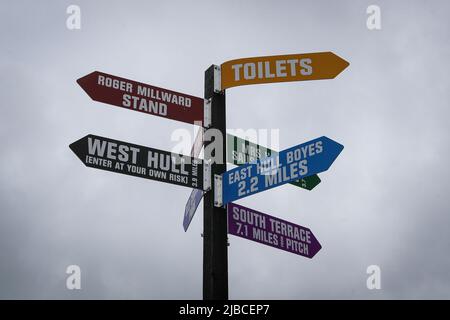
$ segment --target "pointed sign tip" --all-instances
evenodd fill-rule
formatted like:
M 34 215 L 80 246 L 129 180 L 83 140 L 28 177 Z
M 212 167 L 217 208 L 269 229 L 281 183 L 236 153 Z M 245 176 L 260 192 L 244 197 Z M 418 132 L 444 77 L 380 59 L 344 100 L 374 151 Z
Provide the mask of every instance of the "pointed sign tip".
M 322 245 L 321 247 L 320 243 L 317 242 L 318 246 L 316 248 L 315 246 L 315 251 L 313 251 L 311 256 L 308 257 L 311 259 L 316 256 L 316 254 L 322 249 Z
M 74 142 L 70 144 L 69 147 L 74 153 L 75 151 L 75 146 L 76 142 Z
M 98 71 L 94 71 L 76 80 L 77 84 L 81 87 L 92 100 L 95 100 L 95 95 L 94 97 L 95 90 L 89 89 L 91 88 L 93 83 L 95 83 L 96 79 L 95 75 L 99 73 Z
M 330 138 L 326 136 L 322 136 L 322 137 L 318 139 L 327 140 L 336 146 L 337 150 L 338 148 L 340 152 L 341 151 L 344 149 L 344 145 L 341 144 Z
M 86 136 L 70 144 L 69 147 L 76 156 L 84 163 L 83 154 L 83 147 L 85 147 L 85 144 L 87 140 L 90 135 L 86 135 Z
M 350 63 L 341 57 L 336 54 L 332 52 L 331 53 L 336 59 L 336 67 L 337 71 L 334 77 L 335 78 L 350 65 Z

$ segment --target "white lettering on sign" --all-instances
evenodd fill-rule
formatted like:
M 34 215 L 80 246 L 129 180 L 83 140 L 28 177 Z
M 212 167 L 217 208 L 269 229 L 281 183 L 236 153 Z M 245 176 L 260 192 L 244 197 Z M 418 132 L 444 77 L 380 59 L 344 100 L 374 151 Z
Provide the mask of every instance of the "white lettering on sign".
M 234 171 L 233 173 L 229 175 L 229 184 L 232 184 L 246 179 L 251 176 L 251 165 L 247 166 L 244 166 L 239 170 Z
M 93 156 L 104 157 L 111 160 L 117 160 L 123 162 L 127 162 L 131 160 L 132 164 L 137 164 L 137 155 L 140 151 L 140 149 L 126 145 L 119 144 L 107 141 L 89 137 L 88 140 L 88 153 Z
M 298 253 L 308 255 L 309 253 L 309 247 L 307 244 L 288 238 L 286 238 L 286 249 L 298 252 Z
M 136 110 L 158 115 L 165 116 L 167 115 L 167 104 L 147 99 L 137 96 L 125 94 L 123 96 L 122 106 L 128 108 L 132 108 Z
M 110 77 L 107 77 L 103 75 L 98 75 L 98 80 L 97 84 L 103 86 L 109 87 L 110 88 L 117 89 L 122 91 L 129 92 L 131 93 L 133 89 L 132 83 L 127 82 L 127 81 L 115 79 Z
M 192 104 L 191 98 L 183 96 L 170 92 L 140 85 L 133 87 L 133 83 L 123 80 L 99 74 L 97 80 L 98 85 L 122 91 L 131 94 L 124 94 L 122 105 L 124 107 L 132 107 L 138 110 L 161 115 L 167 115 L 167 103 L 170 103 L 184 107 L 190 108 Z M 149 99 L 144 99 L 143 97 L 147 98 Z
M 185 168 L 185 159 L 180 157 L 173 156 L 169 154 L 164 154 L 149 150 L 148 153 L 148 160 L 147 167 L 155 169 L 160 169 L 164 171 L 170 171 L 173 173 L 178 173 L 184 175 L 188 175 L 189 173 Z M 179 163 L 179 168 L 177 167 Z
M 85 161 L 86 164 L 90 164 L 107 168 L 112 168 L 112 161 L 87 155 Z
M 137 95 L 144 96 L 152 99 L 157 100 L 164 102 L 171 103 L 186 107 L 188 108 L 191 107 L 191 98 L 187 97 L 180 96 L 174 93 L 162 91 L 144 86 L 138 85 L 137 88 Z
M 275 60 L 275 66 L 271 65 L 270 61 L 250 62 L 243 64 L 235 64 L 231 66 L 234 72 L 234 81 L 240 81 L 242 78 L 246 80 L 252 80 L 256 78 L 263 79 L 290 77 L 294 77 L 300 74 L 304 76 L 312 75 L 313 71 L 312 62 L 311 58 L 305 58 L 301 59 Z
M 317 141 L 316 143 L 312 143 L 308 145 L 302 146 L 301 148 L 295 149 L 286 153 L 286 160 L 288 164 L 293 162 L 295 161 L 299 161 L 308 157 L 313 156 L 322 152 L 323 150 L 322 141 Z
M 269 218 L 271 225 L 271 229 L 275 232 L 286 237 L 287 237 L 310 244 L 311 242 L 311 232 L 302 228 L 297 227 L 297 226 L 285 223 L 276 219 L 270 218 Z
M 289 163 L 289 174 L 286 166 L 278 168 L 274 174 L 265 174 L 265 186 L 268 187 L 279 184 L 285 182 L 291 181 L 293 179 L 297 179 L 301 177 L 301 176 L 305 176 L 308 172 L 308 164 L 306 158 L 297 162 Z
M 265 229 L 266 227 L 266 217 L 260 214 L 253 211 L 244 209 L 244 208 L 233 207 L 233 218 L 235 221 L 239 221 L 243 223 L 247 223 L 256 227 Z

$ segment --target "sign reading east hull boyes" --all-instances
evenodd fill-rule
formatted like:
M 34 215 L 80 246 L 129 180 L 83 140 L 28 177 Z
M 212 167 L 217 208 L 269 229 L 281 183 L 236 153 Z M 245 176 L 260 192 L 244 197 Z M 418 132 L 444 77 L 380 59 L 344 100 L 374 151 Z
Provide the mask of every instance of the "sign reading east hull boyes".
M 228 224 L 228 233 L 240 237 L 296 254 L 306 257 L 311 258 L 321 249 L 321 245 L 312 233 L 310 229 L 283 220 L 234 203 L 227 204 Z
M 342 145 L 324 136 L 282 151 L 278 154 L 255 162 L 232 169 L 222 174 L 222 182 L 223 190 L 222 197 L 223 205 L 235 200 L 287 183 L 328 170 L 328 169 L 343 149 Z
M 244 85 L 264 83 L 298 81 L 328 79 L 333 79 L 347 67 L 349 63 L 343 59 L 331 52 L 320 52 L 318 53 L 295 54 L 285 55 L 269 56 L 246 58 L 227 61 L 221 65 L 221 89 Z
M 130 80 L 101 72 L 95 71 L 77 80 L 78 83 L 83 89 L 93 100 L 128 109 L 166 118 L 180 121 L 192 124 L 196 122 L 203 123 L 204 99 L 197 97 L 150 85 Z
M 86 166 L 90 167 L 124 174 L 184 186 L 203 190 L 203 163 L 201 159 L 175 154 L 170 152 L 142 146 L 98 136 L 92 135 L 87 136 L 71 144 L 70 148 Z
M 267 148 L 230 134 L 227 134 L 227 162 L 237 165 L 249 164 L 248 163 L 278 154 L 278 152 L 271 149 Z M 321 182 L 320 178 L 316 175 L 312 175 L 298 180 L 289 183 L 307 190 L 311 190 L 315 187 Z

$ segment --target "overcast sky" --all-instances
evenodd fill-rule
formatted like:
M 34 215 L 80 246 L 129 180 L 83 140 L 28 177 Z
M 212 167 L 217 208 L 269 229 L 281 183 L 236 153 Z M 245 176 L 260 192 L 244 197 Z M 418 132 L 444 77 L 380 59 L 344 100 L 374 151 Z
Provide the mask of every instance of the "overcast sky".
M 450 34 L 449 1 L 54 1 L 6 1 L 0 7 L 0 97 L 0 298 L 51 298 L 202 299 L 202 244 L 203 210 L 201 205 L 187 233 L 182 229 L 183 213 L 190 189 L 85 167 L 67 146 L 89 133 L 165 150 L 173 149 L 172 132 L 179 128 L 194 130 L 191 125 L 110 106 L 91 100 L 75 80 L 95 70 L 201 97 L 203 93 L 204 69 L 228 60 L 253 56 L 331 51 L 350 62 L 350 66 L 334 80 L 254 85 L 227 89 L 227 128 L 280 129 L 280 150 L 325 135 L 346 147 L 328 171 L 320 175 L 323 182 L 310 192 L 287 184 L 236 202 L 311 229 L 323 248 L 312 260 L 230 235 L 229 243 L 229 295 L 231 299 L 371 299 L 450 298 L 450 171 L 449 80 Z M 82 290 L 66 290 L 66 267 L 74 263 L 82 267 Z M 81 7 L 81 30 L 66 29 L 66 8 L 72 3 Z M 368 31 L 366 8 L 373 3 L 381 6 L 381 30 Z M 381 269 L 381 290 L 366 289 L 366 267 L 377 264 Z

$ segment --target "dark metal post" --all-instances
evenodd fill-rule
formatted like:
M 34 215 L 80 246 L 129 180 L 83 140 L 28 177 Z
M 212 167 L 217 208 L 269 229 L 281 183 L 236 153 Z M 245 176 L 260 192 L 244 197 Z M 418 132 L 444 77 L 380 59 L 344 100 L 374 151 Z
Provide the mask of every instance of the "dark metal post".
M 214 207 L 214 174 L 223 174 L 226 170 L 226 125 L 225 92 L 218 93 L 214 91 L 214 68 L 219 68 L 213 65 L 205 71 L 205 99 L 211 98 L 211 125 L 210 129 L 215 129 L 220 131 L 223 137 L 222 150 L 222 158 L 220 163 L 211 163 L 211 190 L 205 193 L 203 201 L 204 205 L 203 252 L 203 300 L 228 300 L 228 266 L 227 251 L 228 247 L 227 238 L 227 213 L 226 208 L 218 207 Z M 210 143 L 214 143 L 205 141 L 205 148 Z M 205 151 L 205 161 L 208 156 Z

